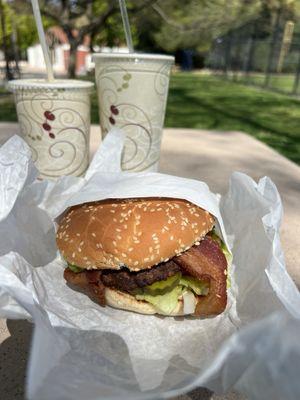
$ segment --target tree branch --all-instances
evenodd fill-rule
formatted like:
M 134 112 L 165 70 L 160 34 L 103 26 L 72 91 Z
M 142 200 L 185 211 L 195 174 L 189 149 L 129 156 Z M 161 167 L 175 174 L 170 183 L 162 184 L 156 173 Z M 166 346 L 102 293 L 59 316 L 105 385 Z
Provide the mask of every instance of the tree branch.
M 148 6 L 152 5 L 152 7 L 156 4 L 158 0 L 144 0 L 143 4 L 142 4 L 139 6 L 134 7 L 130 8 L 128 8 L 128 12 L 132 13 L 134 14 L 139 12 L 145 8 L 150 7 Z
M 104 25 L 108 18 L 118 11 L 118 8 L 113 4 L 111 2 L 108 8 L 103 14 L 98 17 L 93 19 L 90 24 L 83 27 L 79 30 L 79 33 L 78 38 L 79 36 L 81 41 L 82 41 L 85 35 L 88 34 L 93 34 L 97 32 L 102 25 Z
M 177 29 L 182 30 L 183 30 L 183 26 L 170 18 L 167 16 L 158 4 L 153 4 L 152 7 L 159 15 L 168 25 L 172 26 Z

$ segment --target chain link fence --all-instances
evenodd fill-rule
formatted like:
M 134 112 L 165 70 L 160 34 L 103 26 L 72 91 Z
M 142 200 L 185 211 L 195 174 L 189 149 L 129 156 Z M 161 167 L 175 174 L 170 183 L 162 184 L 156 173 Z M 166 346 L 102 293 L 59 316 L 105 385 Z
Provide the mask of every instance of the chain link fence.
M 259 20 L 251 21 L 245 25 L 229 32 L 225 36 L 217 38 L 214 43 L 211 51 L 207 60 L 207 67 L 217 74 L 237 82 L 256 85 L 285 93 L 296 95 L 300 95 L 300 25 L 283 17 L 279 10 L 276 19 L 271 26 L 262 26 L 263 21 Z

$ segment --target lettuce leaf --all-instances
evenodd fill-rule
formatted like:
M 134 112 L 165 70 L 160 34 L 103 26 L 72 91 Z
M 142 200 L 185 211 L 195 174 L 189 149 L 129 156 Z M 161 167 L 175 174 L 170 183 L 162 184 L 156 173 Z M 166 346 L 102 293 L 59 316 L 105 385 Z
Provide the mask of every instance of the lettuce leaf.
M 146 292 L 142 294 L 138 294 L 135 296 L 137 300 L 143 300 L 148 302 L 154 306 L 157 310 L 164 314 L 169 314 L 176 308 L 178 301 L 179 297 L 181 296 L 183 291 L 181 286 L 177 285 L 166 292 L 162 294 L 153 295 Z
M 189 276 L 182 276 L 180 279 L 179 283 L 184 286 L 192 290 L 195 294 L 200 295 L 207 295 L 209 290 L 209 285 L 207 282 L 201 281 L 193 277 Z
M 68 268 L 72 270 L 73 272 L 78 273 L 83 271 L 83 269 L 75 265 L 68 263 Z
M 153 284 L 145 286 L 142 290 L 148 294 L 155 295 L 163 294 L 171 290 L 176 286 L 177 286 L 179 282 L 181 277 L 181 273 L 180 272 L 164 280 L 154 282 Z
M 148 302 L 154 306 L 158 311 L 164 314 L 170 314 L 177 306 L 179 298 L 191 289 L 196 295 L 205 295 L 208 293 L 209 287 L 207 282 L 200 281 L 190 276 L 182 276 L 180 272 L 164 280 L 156 282 L 151 285 L 145 286 L 144 288 L 134 292 L 135 298 L 138 300 L 143 300 Z

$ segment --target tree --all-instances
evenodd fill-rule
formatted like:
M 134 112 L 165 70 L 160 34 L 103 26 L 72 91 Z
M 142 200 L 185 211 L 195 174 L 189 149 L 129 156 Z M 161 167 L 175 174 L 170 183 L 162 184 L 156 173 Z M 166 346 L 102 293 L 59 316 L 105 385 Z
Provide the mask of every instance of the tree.
M 114 0 L 40 0 L 41 13 L 53 24 L 60 26 L 66 34 L 70 45 L 70 53 L 68 69 L 68 74 L 71 78 L 75 77 L 76 67 L 76 54 L 78 46 L 82 44 L 86 35 L 90 35 L 92 39 L 104 32 L 109 33 L 109 28 L 112 28 L 111 19 L 119 13 L 119 6 L 118 1 Z M 156 0 L 133 0 L 128 3 L 128 10 L 131 15 L 135 14 L 154 3 Z M 20 10 L 24 11 L 24 0 L 18 0 L 16 6 Z M 27 7 L 31 6 L 27 0 Z
M 213 39 L 224 34 L 236 26 L 242 25 L 256 13 L 260 6 L 260 0 L 234 0 L 230 1 L 226 0 L 185 0 L 185 2 L 178 0 L 160 0 L 153 5 L 153 8 L 157 13 L 165 22 L 155 34 L 155 38 L 157 42 L 165 51 L 172 52 L 178 49 L 187 48 L 191 48 L 199 50 L 208 50 Z

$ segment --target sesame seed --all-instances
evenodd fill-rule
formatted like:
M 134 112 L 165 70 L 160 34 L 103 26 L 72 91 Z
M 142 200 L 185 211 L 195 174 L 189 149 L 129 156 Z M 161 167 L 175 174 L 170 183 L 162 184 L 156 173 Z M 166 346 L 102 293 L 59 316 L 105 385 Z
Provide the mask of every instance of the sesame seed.
M 227 270 L 224 270 L 224 274 L 226 277 L 227 274 Z
M 126 224 L 123 225 L 124 229 L 127 229 L 128 225 Z
M 170 240 L 174 240 L 174 236 L 170 236 Z
M 75 256 L 75 252 L 72 253 L 72 257 L 74 260 Z
M 115 236 L 117 237 L 117 239 L 121 240 L 123 238 L 119 235 Z
M 140 263 L 137 261 L 136 261 L 134 262 L 134 266 L 136 266 Z
M 200 243 L 201 242 L 197 241 L 196 240 L 195 245 L 200 245 Z
M 140 237 L 142 234 L 142 232 L 137 232 L 139 233 L 136 235 Z
M 112 241 L 113 244 L 116 248 L 117 244 L 116 241 Z
M 149 252 L 152 253 L 153 252 L 153 248 L 151 247 L 149 247 Z
M 115 218 L 112 219 L 114 220 L 112 221 L 117 222 L 117 219 Z
M 79 245 L 82 246 L 84 243 L 84 241 L 81 241 Z
M 81 248 L 79 246 L 78 251 L 79 252 L 81 252 Z
M 128 256 L 124 253 L 122 253 L 122 257 L 126 257 Z
M 111 209 L 110 211 L 111 213 L 115 213 L 115 210 Z
M 117 232 L 121 232 L 121 229 L 117 228 L 116 229 Z
M 133 251 L 133 247 L 130 247 L 128 250 L 128 252 L 132 252 Z
M 76 237 L 77 235 L 79 238 L 80 234 L 81 233 L 76 233 Z
M 221 298 L 221 295 L 217 294 L 216 293 L 216 297 Z
M 93 235 L 91 236 L 96 237 L 96 234 L 94 232 L 90 234 Z
M 83 257 L 83 260 L 87 260 L 87 257 Z
M 86 213 L 89 213 L 90 211 L 91 210 L 87 209 L 83 211 Z
M 151 260 L 148 258 L 144 258 L 144 262 L 147 262 Z

